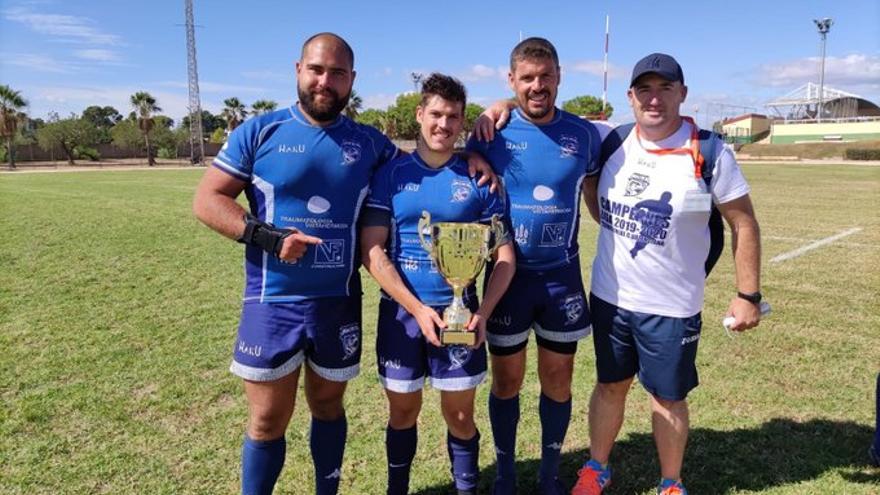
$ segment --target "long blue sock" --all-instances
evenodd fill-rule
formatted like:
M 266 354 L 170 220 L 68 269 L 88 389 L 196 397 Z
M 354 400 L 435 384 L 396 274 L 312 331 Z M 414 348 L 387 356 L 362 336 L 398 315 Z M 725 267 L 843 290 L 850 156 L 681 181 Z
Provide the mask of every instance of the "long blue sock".
M 478 464 L 479 452 L 479 444 L 480 436 L 479 431 L 470 439 L 465 440 L 454 437 L 451 433 L 447 431 L 447 446 L 451 464 L 455 485 L 459 493 L 475 493 L 477 486 L 479 475 L 479 468 Z
M 242 495 L 271 495 L 284 463 L 286 450 L 286 441 L 284 437 L 267 441 L 260 441 L 252 440 L 246 433 L 243 444 L 241 458 L 242 468 L 241 489 Z
M 388 480 L 387 495 L 404 495 L 408 493 L 411 465 L 415 455 L 418 441 L 417 426 L 413 426 L 409 428 L 400 430 L 394 429 L 389 424 L 386 428 L 386 453 L 388 465 Z
M 876 406 L 876 422 L 874 444 L 874 450 L 880 455 L 880 374 L 878 374 L 875 394 Z
M 347 432 L 347 421 L 344 414 L 339 419 L 332 421 L 323 421 L 313 417 L 311 422 L 310 441 L 310 448 L 315 470 L 316 495 L 336 495 L 341 475 L 341 470 Z
M 515 454 L 517 429 L 520 416 L 519 395 L 506 399 L 501 399 L 490 393 L 489 398 L 489 413 L 495 447 L 497 472 L 493 492 L 497 494 L 512 494 L 516 492 L 516 477 Z
M 542 454 L 539 472 L 539 480 L 551 480 L 557 478 L 562 448 L 570 420 L 572 404 L 571 398 L 564 402 L 557 402 L 541 393 L 539 403 L 539 415 L 542 428 Z

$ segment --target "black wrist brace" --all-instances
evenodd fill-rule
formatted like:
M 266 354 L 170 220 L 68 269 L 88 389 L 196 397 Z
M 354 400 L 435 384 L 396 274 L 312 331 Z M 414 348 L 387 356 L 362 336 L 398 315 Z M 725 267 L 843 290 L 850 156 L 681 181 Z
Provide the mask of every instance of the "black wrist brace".
M 280 229 L 269 223 L 261 221 L 249 213 L 244 215 L 245 227 L 244 233 L 238 242 L 258 247 L 278 258 L 283 244 L 283 240 L 295 231 L 287 229 Z

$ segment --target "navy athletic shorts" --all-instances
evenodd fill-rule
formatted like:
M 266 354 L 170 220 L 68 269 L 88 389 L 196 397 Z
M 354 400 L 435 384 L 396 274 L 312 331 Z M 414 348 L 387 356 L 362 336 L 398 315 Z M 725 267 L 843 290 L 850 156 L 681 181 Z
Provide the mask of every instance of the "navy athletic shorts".
M 319 376 L 332 381 L 346 381 L 355 377 L 359 371 L 361 352 L 361 295 L 359 291 L 356 295 L 324 298 L 288 303 L 270 303 L 244 302 L 230 371 L 241 378 L 254 381 L 273 381 L 293 372 L 307 359 L 309 365 Z
M 614 383 L 638 375 L 639 380 L 647 391 L 656 397 L 667 400 L 684 400 L 691 389 L 699 385 L 695 361 L 702 327 L 701 313 L 685 318 L 670 317 L 624 310 L 591 294 L 590 303 L 592 314 L 594 343 L 598 381 L 602 383 Z

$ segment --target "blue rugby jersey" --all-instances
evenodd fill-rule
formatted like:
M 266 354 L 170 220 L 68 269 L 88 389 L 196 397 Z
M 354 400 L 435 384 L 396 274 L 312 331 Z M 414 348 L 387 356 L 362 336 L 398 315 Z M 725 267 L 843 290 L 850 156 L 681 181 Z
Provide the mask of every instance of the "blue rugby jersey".
M 518 109 L 512 111 L 509 125 L 497 132 L 493 142 L 480 142 L 472 137 L 468 143 L 468 149 L 482 154 L 491 164 L 503 181 L 507 196 L 507 207 L 516 247 L 517 266 L 526 269 L 548 269 L 564 265 L 578 254 L 577 235 L 579 224 L 581 187 L 584 177 L 599 174 L 598 161 L 601 141 L 598 131 L 592 123 L 557 108 L 553 120 L 547 124 L 537 125 L 526 119 Z
M 418 234 L 418 223 L 423 211 L 431 213 L 431 222 L 473 222 L 488 223 L 494 213 L 502 217 L 504 213 L 504 200 L 498 194 L 489 192 L 488 185 L 476 186 L 477 178 L 468 177 L 468 163 L 456 155 L 441 167 L 435 169 L 428 166 L 416 153 L 406 156 L 401 156 L 379 170 L 371 182 L 371 191 L 365 207 L 389 211 L 391 223 L 387 249 L 389 259 L 394 263 L 408 289 L 426 305 L 446 305 L 452 301 L 452 289 L 437 271 L 428 253 L 420 244 Z
M 369 189 L 369 181 L 378 166 L 392 159 L 398 152 L 390 140 L 372 127 L 358 124 L 343 116 L 327 127 L 313 126 L 295 106 L 250 119 L 233 131 L 212 165 L 247 183 L 245 191 L 252 215 L 280 227 L 292 227 L 323 240 L 321 245 L 309 246 L 304 256 L 294 264 L 284 263 L 255 246 L 247 246 L 245 256 L 246 281 L 244 299 L 265 302 L 288 302 L 324 297 L 348 295 L 350 283 L 359 265 L 356 227 L 358 214 Z

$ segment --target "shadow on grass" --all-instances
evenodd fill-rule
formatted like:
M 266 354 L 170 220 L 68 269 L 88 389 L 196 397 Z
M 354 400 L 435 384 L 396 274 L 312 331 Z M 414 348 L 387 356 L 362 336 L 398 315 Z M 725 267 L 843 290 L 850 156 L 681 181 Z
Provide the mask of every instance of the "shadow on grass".
M 758 491 L 817 478 L 829 470 L 843 470 L 841 475 L 847 482 L 869 484 L 880 483 L 880 470 L 867 470 L 867 447 L 873 439 L 873 430 L 857 423 L 816 419 L 802 423 L 782 418 L 771 420 L 758 428 L 727 431 L 693 428 L 690 433 L 683 474 L 689 491 L 698 494 L 723 494 L 735 490 Z M 614 484 L 605 492 L 610 495 L 648 492 L 654 489 L 660 476 L 653 439 L 650 434 L 635 432 L 616 444 L 611 460 L 614 470 Z M 519 494 L 537 494 L 535 485 L 539 463 L 536 458 L 517 462 Z M 574 484 L 576 472 L 587 456 L 586 448 L 563 454 L 560 471 L 564 486 L 570 487 Z M 495 473 L 494 464 L 482 471 L 479 493 L 490 493 Z M 414 495 L 435 495 L 455 493 L 452 482 L 420 490 Z M 448 461 L 444 460 L 443 469 L 448 469 Z

